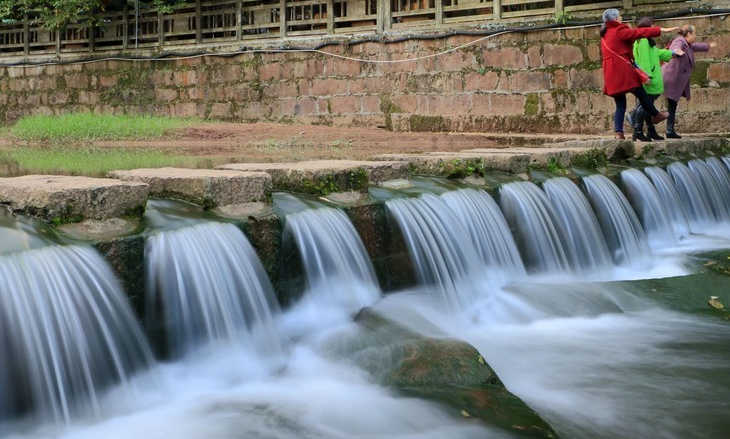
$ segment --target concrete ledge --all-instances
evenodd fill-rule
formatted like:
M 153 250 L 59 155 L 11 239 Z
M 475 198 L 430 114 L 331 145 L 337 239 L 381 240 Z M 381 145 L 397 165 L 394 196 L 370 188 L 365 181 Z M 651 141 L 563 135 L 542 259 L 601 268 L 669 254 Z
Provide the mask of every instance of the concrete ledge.
M 214 208 L 219 206 L 243 204 L 253 202 L 269 200 L 272 186 L 271 178 L 268 174 L 261 172 L 240 172 L 206 169 L 166 168 L 150 168 L 125 171 L 113 171 L 109 175 L 114 178 L 125 181 L 143 182 L 149 185 L 151 196 L 162 198 L 172 198 L 190 202 L 208 208 Z
M 334 192 L 344 192 L 351 191 L 362 192 L 366 191 L 369 184 L 396 179 L 407 178 L 409 174 L 409 163 L 404 161 L 366 161 L 344 160 L 317 160 L 292 163 L 246 163 L 222 165 L 215 169 L 253 172 L 258 171 L 265 172 L 271 175 L 274 189 L 303 193 L 320 196 L 327 195 Z
M 10 178 L 0 178 L 0 203 L 9 205 L 12 210 L 37 216 L 47 221 L 57 223 L 76 222 L 88 219 L 99 220 L 127 216 L 141 216 L 144 211 L 150 188 L 147 184 L 99 178 L 63 176 L 30 175 Z

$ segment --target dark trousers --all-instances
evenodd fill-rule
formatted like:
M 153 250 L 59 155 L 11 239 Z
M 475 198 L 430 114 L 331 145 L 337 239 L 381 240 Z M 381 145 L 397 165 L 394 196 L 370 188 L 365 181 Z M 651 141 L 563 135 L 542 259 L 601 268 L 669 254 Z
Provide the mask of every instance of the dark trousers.
M 678 104 L 678 101 L 670 100 L 672 99 L 667 98 L 667 107 L 669 115 L 667 119 L 667 124 L 666 133 L 675 133 L 675 124 L 676 112 Z
M 643 130 L 644 122 L 646 122 L 647 128 L 647 132 L 650 134 L 655 134 L 656 130 L 651 116 L 649 114 L 644 108 L 641 103 L 637 101 L 637 105 L 634 111 L 634 131 L 642 134 Z M 649 98 L 653 104 L 659 96 L 659 95 L 648 94 Z
M 623 132 L 623 123 L 626 111 L 627 104 L 626 99 L 626 92 L 612 96 L 616 105 L 616 110 L 614 114 L 614 126 L 615 132 Z M 629 91 L 636 96 L 642 106 L 652 117 L 660 113 L 656 108 L 653 102 L 642 86 Z

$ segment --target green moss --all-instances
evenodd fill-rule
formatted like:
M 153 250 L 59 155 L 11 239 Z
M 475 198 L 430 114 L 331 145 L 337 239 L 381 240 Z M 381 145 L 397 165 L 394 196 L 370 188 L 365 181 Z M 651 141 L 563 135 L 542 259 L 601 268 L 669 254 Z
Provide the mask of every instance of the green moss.
M 449 123 L 441 116 L 434 116 L 412 115 L 410 118 L 410 130 L 416 132 L 443 132 L 449 130 Z
M 119 78 L 116 84 L 103 90 L 100 94 L 100 101 L 105 104 L 117 106 L 120 105 L 133 105 L 137 106 L 146 105 L 156 105 L 156 97 L 148 74 L 153 70 L 136 67 L 125 69 L 118 71 Z
M 608 162 L 605 150 L 597 148 L 592 148 L 583 153 L 574 156 L 571 164 L 573 165 L 591 169 L 596 169 L 605 167 Z
M 539 105 L 540 101 L 538 93 L 528 93 L 525 100 L 524 109 L 524 114 L 528 116 L 533 116 L 539 114 Z
M 482 158 L 470 158 L 468 159 L 455 159 L 450 162 L 442 162 L 440 169 L 440 174 L 448 178 L 463 178 L 474 175 L 479 176 L 484 176 L 486 167 Z
M 709 63 L 702 61 L 697 61 L 692 71 L 690 78 L 690 84 L 695 85 L 702 87 L 706 87 L 709 83 L 708 76 Z

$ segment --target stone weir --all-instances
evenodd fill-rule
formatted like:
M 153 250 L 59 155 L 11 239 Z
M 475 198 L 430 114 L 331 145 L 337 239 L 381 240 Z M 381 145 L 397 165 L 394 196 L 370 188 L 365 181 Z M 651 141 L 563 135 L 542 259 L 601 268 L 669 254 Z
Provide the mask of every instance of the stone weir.
M 529 179 L 533 171 L 539 170 L 559 175 L 571 175 L 573 169 L 606 169 L 608 164 L 627 164 L 633 161 L 656 164 L 665 158 L 680 160 L 707 154 L 724 155 L 730 152 L 730 140 L 723 138 L 686 138 L 681 140 L 636 144 L 630 141 L 610 140 L 573 141 L 539 146 L 466 150 L 456 153 L 391 154 L 374 157 L 369 161 L 332 160 L 285 163 L 229 164 L 213 169 L 160 168 L 110 172 L 109 178 L 33 175 L 0 179 L 0 202 L 15 212 L 39 217 L 73 238 L 94 243 L 111 262 L 130 292 L 143 295 L 142 279 L 144 239 L 140 234 L 140 221 L 148 197 L 180 200 L 198 205 L 220 216 L 222 221 L 235 221 L 252 242 L 277 290 L 280 301 L 285 305 L 297 294 L 285 286 L 303 283 L 284 279 L 297 271 L 288 269 L 282 274 L 281 236 L 282 220 L 274 214 L 271 204 L 272 191 L 287 191 L 315 196 L 344 209 L 359 232 L 373 262 L 384 290 L 396 289 L 413 283 L 412 276 L 388 270 L 394 266 L 407 267 L 409 263 L 404 248 L 389 230 L 384 204 L 368 198 L 368 189 L 379 186 L 405 187 L 413 175 L 431 175 L 456 180 L 494 192 L 498 186 L 490 176 L 503 173 L 519 179 Z

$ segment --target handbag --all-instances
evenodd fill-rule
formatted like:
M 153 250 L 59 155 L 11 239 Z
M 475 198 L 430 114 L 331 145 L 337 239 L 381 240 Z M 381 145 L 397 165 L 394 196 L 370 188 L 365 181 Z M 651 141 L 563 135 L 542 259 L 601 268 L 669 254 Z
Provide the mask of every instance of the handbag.
M 632 67 L 635 73 L 641 82 L 643 84 L 644 84 L 648 85 L 651 81 L 651 76 L 644 71 L 634 62 L 632 62 Z
M 614 51 L 610 49 L 603 39 L 601 40 L 603 47 L 614 55 L 621 59 L 625 61 L 631 66 L 633 71 L 641 83 L 642 84 L 646 85 L 650 84 L 651 80 L 651 76 L 639 67 L 634 60 L 625 59 L 619 55 Z

